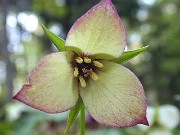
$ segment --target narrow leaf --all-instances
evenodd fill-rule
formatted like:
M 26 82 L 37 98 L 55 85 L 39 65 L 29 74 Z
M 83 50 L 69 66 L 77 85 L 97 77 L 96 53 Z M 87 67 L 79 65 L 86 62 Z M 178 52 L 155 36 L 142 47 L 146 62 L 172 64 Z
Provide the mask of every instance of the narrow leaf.
M 132 50 L 130 51 L 124 52 L 120 58 L 113 60 L 115 62 L 121 64 L 133 58 L 146 50 L 149 46 L 145 46 L 145 47 L 140 48 L 136 50 Z
M 80 96 L 76 104 L 70 111 L 67 122 L 65 131 L 63 132 L 66 134 L 70 128 L 78 114 L 83 104 L 81 97 Z
M 48 37 L 53 43 L 55 45 L 59 51 L 65 51 L 65 48 L 64 43 L 65 43 L 63 39 L 60 38 L 51 32 L 42 24 L 42 27 L 45 33 Z

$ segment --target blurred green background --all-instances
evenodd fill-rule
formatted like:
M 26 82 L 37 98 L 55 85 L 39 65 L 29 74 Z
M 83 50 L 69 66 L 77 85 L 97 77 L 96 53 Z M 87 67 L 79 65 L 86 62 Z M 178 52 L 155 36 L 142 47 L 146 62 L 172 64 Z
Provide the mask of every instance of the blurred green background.
M 65 39 L 67 33 L 76 19 L 83 15 L 87 10 L 101 0 L 13 0 L 0 0 L 0 135 L 63 135 L 63 131 L 65 127 L 68 112 L 52 115 L 37 111 L 18 102 L 12 100 L 12 96 L 18 91 L 27 80 L 28 74 L 41 58 L 46 54 L 57 51 L 57 50 L 48 39 L 41 28 L 42 23 L 50 30 L 57 35 Z M 87 135 L 180 135 L 179 119 L 180 99 L 180 0 L 112 0 L 121 18 L 126 30 L 127 38 L 127 50 L 136 49 L 150 44 L 149 50 L 126 63 L 125 66 L 132 70 L 139 78 L 144 86 L 148 107 L 148 117 L 150 124 L 149 128 L 139 126 L 123 129 L 112 128 L 103 126 L 96 123 L 87 113 L 86 122 Z M 70 130 L 70 135 L 78 135 L 78 117 L 75 123 Z

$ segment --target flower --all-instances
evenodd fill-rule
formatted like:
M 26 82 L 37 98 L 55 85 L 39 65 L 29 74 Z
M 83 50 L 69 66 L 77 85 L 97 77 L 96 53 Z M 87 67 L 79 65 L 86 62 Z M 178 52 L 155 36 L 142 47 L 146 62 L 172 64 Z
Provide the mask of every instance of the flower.
M 23 86 L 19 92 L 14 97 L 14 99 L 18 100 L 36 109 L 49 113 L 57 113 L 65 111 L 73 107 L 76 103 L 80 95 L 86 108 L 92 117 L 98 122 L 105 125 L 116 127 L 126 127 L 133 126 L 137 124 L 142 124 L 149 125 L 146 116 L 146 104 L 143 87 L 137 77 L 128 69 L 112 61 L 112 60 L 120 57 L 123 52 L 126 45 L 126 38 L 124 28 L 116 10 L 110 0 L 103 0 L 98 4 L 96 5 L 74 23 L 67 36 L 65 43 L 66 51 L 50 54 L 41 59 L 37 66 L 32 71 L 29 76 L 29 82 Z

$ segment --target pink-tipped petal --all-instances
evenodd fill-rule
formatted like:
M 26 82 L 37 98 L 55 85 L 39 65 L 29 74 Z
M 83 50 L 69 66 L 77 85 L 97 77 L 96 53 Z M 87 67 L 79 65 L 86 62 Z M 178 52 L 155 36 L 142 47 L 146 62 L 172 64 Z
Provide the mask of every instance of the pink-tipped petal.
M 84 88 L 80 88 L 80 94 L 87 109 L 91 116 L 98 122 L 105 125 L 115 127 L 126 127 L 133 126 L 139 124 L 143 124 L 148 125 L 148 122 L 146 116 L 146 104 L 144 92 L 142 85 L 138 79 L 131 71 L 124 67 L 115 63 L 107 61 L 101 61 L 101 62 L 104 66 L 103 68 L 99 69 L 99 70 L 97 74 L 99 79 L 96 81 L 90 79 L 87 84 L 88 85 Z
M 74 79 L 72 74 L 72 70 L 70 62 L 72 57 L 75 54 L 72 52 L 60 52 L 58 53 L 53 53 L 46 56 L 42 58 L 35 68 L 32 71 L 29 76 L 29 82 L 26 84 L 24 84 L 20 91 L 16 94 L 13 98 L 22 102 L 36 109 L 49 113 L 56 113 L 65 111 L 74 106 L 78 98 L 78 91 L 77 80 Z
M 83 53 L 86 55 L 90 55 L 95 58 L 100 59 L 112 59 L 117 58 L 121 55 L 124 50 L 126 44 L 126 40 L 125 31 L 122 23 L 114 6 L 111 1 L 112 0 L 103 0 L 98 4 L 96 5 L 92 8 L 84 15 L 77 20 L 72 27 L 69 32 L 65 43 L 66 47 L 66 50 L 72 50 L 77 52 L 78 53 Z

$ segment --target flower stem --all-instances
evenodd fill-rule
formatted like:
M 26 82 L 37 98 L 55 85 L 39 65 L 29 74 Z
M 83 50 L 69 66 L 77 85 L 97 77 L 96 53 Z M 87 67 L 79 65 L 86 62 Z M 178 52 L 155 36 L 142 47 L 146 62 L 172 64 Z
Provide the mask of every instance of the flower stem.
M 80 135 L 85 135 L 85 108 L 83 104 L 81 109 L 80 116 Z

